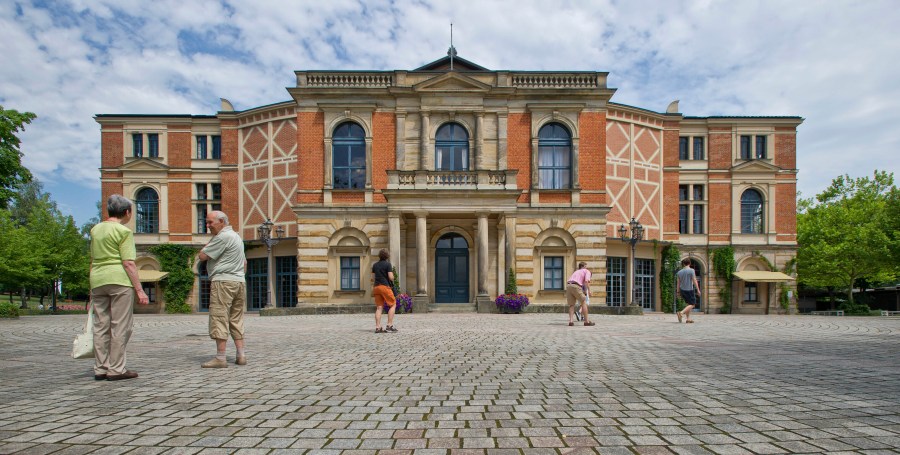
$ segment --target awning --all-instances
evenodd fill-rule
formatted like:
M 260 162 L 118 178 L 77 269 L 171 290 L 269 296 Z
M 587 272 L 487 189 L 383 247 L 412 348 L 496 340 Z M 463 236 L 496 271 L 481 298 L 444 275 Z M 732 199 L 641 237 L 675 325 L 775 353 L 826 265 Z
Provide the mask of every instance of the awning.
M 141 282 L 157 282 L 161 280 L 167 276 L 169 272 L 165 272 L 153 270 L 138 270 L 139 280 Z
M 746 282 L 783 282 L 796 280 L 794 278 L 781 272 L 761 271 L 742 271 L 734 273 L 734 276 Z

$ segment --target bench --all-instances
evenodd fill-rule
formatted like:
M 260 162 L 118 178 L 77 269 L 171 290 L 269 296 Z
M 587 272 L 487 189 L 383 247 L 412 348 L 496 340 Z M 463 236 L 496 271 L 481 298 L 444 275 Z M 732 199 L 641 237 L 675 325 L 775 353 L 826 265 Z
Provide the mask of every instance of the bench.
M 844 316 L 844 311 L 842 310 L 832 310 L 828 311 L 812 311 L 808 314 L 814 315 L 831 316 Z
M 882 310 L 881 312 L 881 316 L 900 316 L 900 311 L 888 311 Z

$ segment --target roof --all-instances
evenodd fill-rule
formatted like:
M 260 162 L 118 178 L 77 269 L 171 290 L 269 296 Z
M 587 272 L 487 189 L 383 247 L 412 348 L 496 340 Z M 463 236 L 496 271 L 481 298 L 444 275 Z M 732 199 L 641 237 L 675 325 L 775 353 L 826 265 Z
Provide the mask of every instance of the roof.
M 456 56 L 453 59 L 453 70 L 456 71 L 491 71 L 490 70 L 477 64 L 460 57 Z M 446 56 L 434 61 L 413 70 L 414 71 L 450 70 L 450 56 Z
M 144 282 L 157 282 L 165 278 L 169 273 L 160 271 L 152 270 L 138 270 L 139 281 Z
M 734 276 L 744 281 L 751 282 L 780 282 L 793 281 L 794 278 L 781 272 L 761 271 L 741 271 L 734 273 Z

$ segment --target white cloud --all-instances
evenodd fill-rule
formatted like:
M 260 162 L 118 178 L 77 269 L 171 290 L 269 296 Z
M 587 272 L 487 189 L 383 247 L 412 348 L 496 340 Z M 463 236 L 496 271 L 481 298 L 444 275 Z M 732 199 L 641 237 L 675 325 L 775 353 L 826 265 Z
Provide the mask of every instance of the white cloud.
M 0 49 L 5 61 L 0 67 L 0 101 L 5 107 L 35 112 L 40 116 L 23 134 L 24 163 L 59 194 L 67 184 L 90 194 L 82 205 L 68 202 L 80 223 L 93 215 L 99 184 L 99 128 L 92 118 L 97 113 L 176 113 L 209 114 L 218 110 L 218 97 L 230 98 L 239 110 L 290 99 L 284 88 L 293 84 L 294 69 L 411 69 L 443 56 L 449 46 L 449 22 L 454 22 L 454 42 L 460 56 L 492 69 L 527 70 L 593 70 L 610 72 L 610 85 L 618 89 L 613 101 L 661 111 L 675 98 L 686 115 L 798 115 L 807 119 L 798 132 L 800 188 L 809 197 L 824 188 L 837 174 L 870 175 L 874 168 L 898 171 L 898 111 L 891 105 L 900 93 L 895 77 L 900 44 L 892 32 L 900 14 L 890 1 L 807 3 L 698 1 L 694 2 L 495 0 L 473 2 L 332 0 L 327 2 L 135 0 L 60 0 L 51 2 L 0 2 Z

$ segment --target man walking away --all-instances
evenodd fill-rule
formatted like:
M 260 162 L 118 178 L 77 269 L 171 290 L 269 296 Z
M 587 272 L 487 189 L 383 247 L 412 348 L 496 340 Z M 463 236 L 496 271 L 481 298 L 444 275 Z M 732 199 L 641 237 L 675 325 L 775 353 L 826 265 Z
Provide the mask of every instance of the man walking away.
M 695 272 L 690 266 L 690 258 L 684 258 L 681 262 L 683 266 L 681 270 L 677 272 L 677 279 L 680 293 L 687 305 L 682 311 L 677 313 L 679 324 L 685 317 L 685 323 L 691 323 L 695 322 L 691 318 L 691 312 L 700 296 L 700 291 L 698 281 Z

